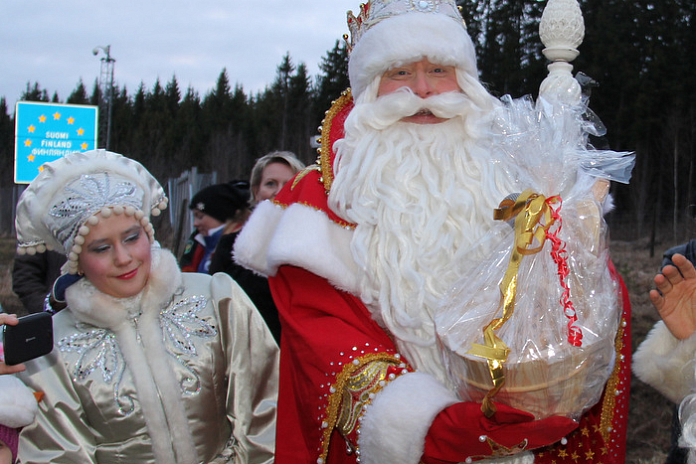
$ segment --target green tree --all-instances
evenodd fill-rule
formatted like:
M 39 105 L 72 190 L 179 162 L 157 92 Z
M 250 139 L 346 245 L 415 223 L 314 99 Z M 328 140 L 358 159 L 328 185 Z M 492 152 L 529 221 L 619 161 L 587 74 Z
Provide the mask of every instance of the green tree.
M 477 50 L 478 64 L 481 79 L 495 95 L 511 94 L 514 98 L 527 94 L 536 95 L 539 85 L 545 74 L 545 59 L 541 53 L 542 46 L 538 37 L 538 27 L 544 4 L 540 2 L 528 0 L 487 0 L 476 2 L 469 0 L 460 0 L 458 3 L 462 10 L 462 15 Z
M 45 102 L 49 102 L 48 94 L 46 90 L 40 88 L 38 82 L 31 85 L 28 81 L 25 91 L 20 95 L 20 100 L 25 101 Z
M 310 137 L 317 134 L 317 125 L 314 121 L 312 110 L 314 108 L 311 81 L 305 64 L 301 63 L 297 66 L 295 74 L 290 79 L 287 99 L 288 105 L 286 122 L 288 130 L 286 143 L 284 147 L 295 153 L 305 164 L 311 164 L 316 158 L 316 153 L 310 149 Z
M 323 120 L 325 112 L 331 107 L 332 102 L 339 98 L 342 92 L 349 88 L 350 84 L 348 76 L 348 50 L 346 42 L 337 40 L 332 50 L 328 51 L 319 64 L 320 73 L 316 78 L 316 83 L 314 91 L 315 96 L 314 117 L 314 125 L 319 126 Z
M 0 97 L 0 161 L 5 167 L 0 174 L 0 186 L 5 187 L 9 187 L 13 185 L 13 170 L 6 168 L 14 164 L 14 118 L 10 116 L 8 106 L 5 97 Z
M 78 104 L 85 105 L 89 104 L 89 99 L 87 95 L 86 89 L 82 80 L 80 79 L 77 86 L 69 96 L 66 103 L 73 104 Z

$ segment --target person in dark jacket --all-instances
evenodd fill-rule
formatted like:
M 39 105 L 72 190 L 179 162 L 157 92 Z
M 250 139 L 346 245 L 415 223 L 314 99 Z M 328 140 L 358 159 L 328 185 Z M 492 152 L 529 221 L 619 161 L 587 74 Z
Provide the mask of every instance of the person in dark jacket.
M 249 199 L 249 182 L 238 180 L 227 183 L 211 185 L 201 190 L 192 198 L 190 207 L 194 211 L 196 231 L 187 245 L 185 253 L 181 260 L 182 270 L 190 272 L 205 272 L 211 274 L 223 272 L 231 276 L 248 295 L 263 317 L 276 341 L 280 342 L 280 324 L 277 310 L 273 301 L 267 279 L 235 263 L 232 257 L 232 249 L 239 232 L 251 213 Z
M 55 281 L 60 275 L 60 269 L 66 260 L 65 256 L 54 251 L 48 251 L 43 253 L 16 255 L 13 263 L 12 280 L 12 287 L 14 292 L 20 299 L 27 313 L 37 313 L 46 310 L 45 303 L 47 296 L 50 292 Z

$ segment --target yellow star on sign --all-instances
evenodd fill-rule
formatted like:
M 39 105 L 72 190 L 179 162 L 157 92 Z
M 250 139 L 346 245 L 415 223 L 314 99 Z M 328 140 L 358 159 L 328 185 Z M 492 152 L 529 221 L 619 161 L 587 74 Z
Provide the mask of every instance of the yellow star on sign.
M 81 128 L 77 130 L 77 134 L 79 135 L 83 135 L 84 133 L 84 129 Z
M 30 147 L 32 142 L 30 141 L 32 140 L 27 139 L 26 141 L 25 139 L 24 146 L 26 147 Z
M 46 117 L 45 115 L 41 115 L 40 117 L 39 115 L 39 120 L 42 124 L 43 123 L 46 121 Z
M 35 156 L 34 155 L 30 155 L 26 158 L 28 158 L 28 161 L 33 162 L 35 160 Z
M 43 165 L 38 168 L 39 172 L 42 172 L 44 170 L 44 166 Z
M 57 112 L 53 114 L 53 119 L 56 120 L 60 120 L 61 116 L 62 115 L 58 112 Z
M 28 127 L 28 131 L 31 133 L 34 133 L 36 128 L 34 127 L 36 126 L 31 125 Z
M 69 117 L 67 121 L 69 125 L 72 125 L 74 123 L 74 119 L 73 117 Z
M 88 148 L 88 144 L 85 142 L 84 141 L 81 145 L 81 147 L 84 151 L 85 150 Z

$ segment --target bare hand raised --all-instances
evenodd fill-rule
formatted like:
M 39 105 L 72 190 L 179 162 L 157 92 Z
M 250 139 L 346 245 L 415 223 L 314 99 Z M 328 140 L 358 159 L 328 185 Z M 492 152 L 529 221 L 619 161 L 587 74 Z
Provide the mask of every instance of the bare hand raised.
M 681 254 L 675 254 L 672 258 L 673 265 L 665 266 L 661 274 L 656 275 L 654 280 L 657 288 L 650 291 L 650 299 L 668 328 L 677 339 L 688 339 L 696 330 L 696 270 L 693 264 Z

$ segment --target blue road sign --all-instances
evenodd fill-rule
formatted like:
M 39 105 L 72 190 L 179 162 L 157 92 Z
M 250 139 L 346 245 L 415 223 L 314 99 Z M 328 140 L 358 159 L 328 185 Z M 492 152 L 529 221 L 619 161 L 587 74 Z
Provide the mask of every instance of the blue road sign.
M 91 150 L 97 148 L 98 106 L 30 102 L 17 102 L 15 114 L 16 119 L 15 136 L 15 183 L 22 184 L 31 182 L 43 168 L 44 164 L 57 159 L 71 152 Z

